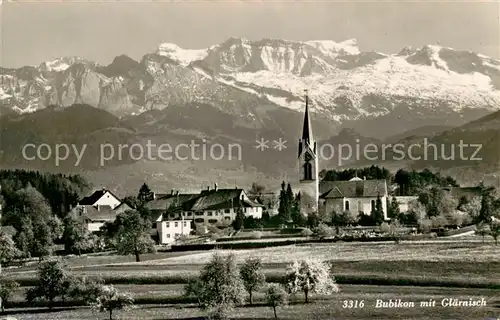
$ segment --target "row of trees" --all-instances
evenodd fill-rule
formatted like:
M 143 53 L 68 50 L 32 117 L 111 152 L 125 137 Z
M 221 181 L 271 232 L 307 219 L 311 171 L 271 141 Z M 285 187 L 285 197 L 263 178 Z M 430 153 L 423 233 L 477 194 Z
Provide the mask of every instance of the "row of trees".
M 245 291 L 248 295 L 248 303 L 253 304 L 253 293 L 263 290 L 265 294 L 265 303 L 273 309 L 274 315 L 277 320 L 277 307 L 287 303 L 288 296 L 300 292 L 304 293 L 306 303 L 309 302 L 309 293 L 315 293 L 327 295 L 340 291 L 328 265 L 322 262 L 314 260 L 306 260 L 296 261 L 287 268 L 285 279 L 282 284 L 272 284 L 266 285 L 266 281 L 261 260 L 257 258 L 247 258 L 242 266 L 238 268 L 233 254 L 225 256 L 215 253 L 210 261 L 202 270 L 198 278 L 189 281 L 185 287 L 185 296 L 196 299 L 200 308 L 207 311 L 211 319 L 222 320 L 228 318 L 230 312 L 236 306 L 245 302 Z
M 115 310 L 132 308 L 134 300 L 131 294 L 126 292 L 121 292 L 111 285 L 105 285 L 101 279 L 92 279 L 84 276 L 80 277 L 73 275 L 61 261 L 53 259 L 42 262 L 38 266 L 37 275 L 38 281 L 36 286 L 29 288 L 26 292 L 26 301 L 32 305 L 37 302 L 45 302 L 50 310 L 53 308 L 58 300 L 64 302 L 69 299 L 81 301 L 95 309 L 102 312 L 108 312 L 110 320 L 113 320 L 113 313 Z M 5 309 L 5 305 L 9 300 L 13 292 L 19 285 L 17 282 L 4 278 L 0 278 L 0 297 L 2 300 L 2 313 Z
M 11 198 L 16 198 L 16 192 L 24 188 L 31 186 L 40 192 L 46 200 L 51 209 L 51 211 L 61 219 L 75 206 L 81 197 L 89 191 L 90 185 L 86 179 L 79 175 L 70 175 L 43 173 L 37 171 L 19 170 L 0 170 L 0 177 L 1 195 L 6 203 L 7 207 L 11 203 L 15 204 L 16 200 Z

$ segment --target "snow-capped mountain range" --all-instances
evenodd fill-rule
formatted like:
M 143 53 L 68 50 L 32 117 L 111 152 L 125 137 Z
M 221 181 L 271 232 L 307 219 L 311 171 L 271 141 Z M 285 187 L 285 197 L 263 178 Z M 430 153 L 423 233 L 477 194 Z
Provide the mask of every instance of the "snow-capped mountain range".
M 304 89 L 308 89 L 312 105 L 312 111 L 336 124 L 370 121 L 374 119 L 431 119 L 438 124 L 442 121 L 455 125 L 500 108 L 500 61 L 477 53 L 430 45 L 419 48 L 404 48 L 398 53 L 360 52 L 355 39 L 342 42 L 326 41 L 291 41 L 276 39 L 253 41 L 240 38 L 230 38 L 224 42 L 205 49 L 196 50 L 184 49 L 170 43 L 160 44 L 156 52 L 146 54 L 139 63 L 126 56 L 117 56 L 110 65 L 103 66 L 79 57 L 66 57 L 42 63 L 38 66 L 28 66 L 17 69 L 0 68 L 0 114 L 13 111 L 19 113 L 32 112 L 52 104 L 66 106 L 76 103 L 86 103 L 109 111 L 117 115 L 137 114 L 146 110 L 190 103 L 210 104 L 227 113 L 240 115 L 249 119 L 255 118 L 255 110 L 261 106 L 283 107 L 301 111 L 304 104 Z M 419 126 L 432 123 L 418 123 Z

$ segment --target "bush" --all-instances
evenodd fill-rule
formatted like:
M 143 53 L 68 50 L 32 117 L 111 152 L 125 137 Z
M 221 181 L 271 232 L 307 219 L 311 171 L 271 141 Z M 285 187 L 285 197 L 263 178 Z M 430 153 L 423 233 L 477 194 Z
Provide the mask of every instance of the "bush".
M 390 225 L 386 222 L 383 222 L 379 227 L 380 232 L 381 232 L 385 234 L 386 234 L 390 233 L 391 229 Z
M 306 228 L 304 228 L 301 233 L 301 235 L 305 237 L 309 237 L 313 235 L 313 233 L 310 229 Z
M 317 228 L 315 233 L 316 237 L 320 239 L 324 239 L 329 238 L 335 235 L 335 233 L 333 229 L 325 224 L 321 223 Z
M 252 238 L 254 239 L 258 239 L 262 238 L 262 233 L 259 231 L 253 231 L 251 235 Z
M 422 219 L 418 221 L 418 226 L 421 233 L 426 234 L 430 233 L 433 227 L 433 223 L 431 219 L 429 219 L 425 218 L 427 219 Z

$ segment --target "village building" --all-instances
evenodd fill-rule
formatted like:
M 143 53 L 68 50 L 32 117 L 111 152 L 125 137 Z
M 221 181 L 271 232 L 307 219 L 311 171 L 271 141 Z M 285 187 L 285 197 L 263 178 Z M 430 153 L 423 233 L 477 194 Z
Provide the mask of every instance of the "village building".
M 181 220 L 177 220 L 161 221 L 157 223 L 158 236 L 158 240 L 159 244 L 171 244 L 175 242 L 181 235 L 187 236 L 191 234 L 192 228 L 192 220 L 187 220 L 183 219 Z
M 356 177 L 348 181 L 321 181 L 319 185 L 320 191 L 320 202 L 326 212 L 330 213 L 334 212 L 339 213 L 346 211 L 368 215 L 375 209 L 377 199 L 381 199 L 382 209 L 384 213 L 384 218 L 388 220 L 387 211 L 387 205 L 388 193 L 386 180 L 365 180 Z
M 236 188 L 232 189 L 218 189 L 216 184 L 213 189 L 208 188 L 197 194 L 189 193 L 184 194 L 172 191 L 169 195 L 157 196 L 146 204 L 147 208 L 151 211 L 151 218 L 153 225 L 161 221 L 170 221 L 183 219 L 192 221 L 197 224 L 207 225 L 226 226 L 230 225 L 235 219 L 237 211 L 241 209 L 246 217 L 252 216 L 257 219 L 262 218 L 263 205 L 255 201 L 251 200 L 243 189 Z
M 132 209 L 131 207 L 124 203 L 110 191 L 104 188 L 103 188 L 94 192 L 89 196 L 85 197 L 71 210 L 70 214 L 82 220 L 85 224 L 87 230 L 91 232 L 98 232 L 103 225 L 107 222 L 113 222 L 116 218 L 118 214 Z

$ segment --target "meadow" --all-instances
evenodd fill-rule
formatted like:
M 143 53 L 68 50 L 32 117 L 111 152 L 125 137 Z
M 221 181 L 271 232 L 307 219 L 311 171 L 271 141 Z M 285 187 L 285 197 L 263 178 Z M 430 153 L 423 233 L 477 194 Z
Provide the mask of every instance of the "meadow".
M 278 282 L 282 280 L 286 266 L 294 260 L 311 257 L 330 262 L 332 270 L 341 288 L 341 292 L 332 296 L 313 296 L 313 302 L 305 305 L 301 295 L 292 298 L 291 304 L 278 312 L 280 319 L 449 319 L 484 319 L 500 315 L 500 262 L 500 248 L 491 243 L 450 241 L 444 242 L 358 243 L 310 244 L 248 250 L 217 250 L 222 254 L 233 253 L 238 264 L 250 257 L 260 257 L 264 265 L 264 271 L 269 282 Z M 136 310 L 117 313 L 117 319 L 194 319 L 203 315 L 190 300 L 182 297 L 183 284 L 189 279 L 195 277 L 214 252 L 214 250 L 201 252 L 161 252 L 144 256 L 144 261 L 133 263 L 133 257 L 103 256 L 72 257 L 66 260 L 74 274 L 102 277 L 106 281 L 134 294 L 138 305 Z M 97 314 L 86 308 L 73 309 L 48 313 L 15 313 L 16 319 L 106 319 L 105 314 Z M 13 306 L 23 307 L 24 291 L 36 281 L 33 266 L 4 270 L 8 276 L 17 280 L 23 285 L 15 293 Z M 438 300 L 435 308 L 391 309 L 374 308 L 376 299 L 401 299 L 411 301 Z M 233 319 L 273 319 L 272 309 L 259 304 L 263 298 L 262 294 L 256 294 L 257 306 L 236 308 Z M 487 306 L 482 308 L 446 308 L 438 306 L 443 297 L 466 299 L 470 297 L 483 297 L 488 300 Z M 342 301 L 349 299 L 365 300 L 365 307 L 358 309 L 342 309 Z

